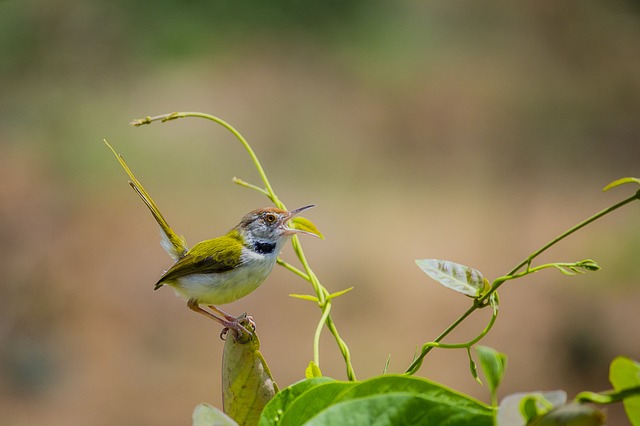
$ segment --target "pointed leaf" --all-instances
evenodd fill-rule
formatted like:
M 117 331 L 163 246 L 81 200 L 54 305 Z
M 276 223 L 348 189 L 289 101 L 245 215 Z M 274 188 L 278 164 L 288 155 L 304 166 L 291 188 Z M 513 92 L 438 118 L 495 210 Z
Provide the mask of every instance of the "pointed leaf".
M 563 266 L 558 264 L 554 264 L 553 266 L 557 269 L 563 274 L 568 276 L 572 276 L 576 275 L 576 270 L 572 268 L 570 269 L 568 269 Z
M 319 300 L 316 296 L 300 294 L 289 294 L 289 296 L 295 298 L 303 300 L 306 300 L 314 302 L 319 302 Z
M 640 386 L 640 363 L 625 357 L 620 356 L 614 359 L 610 367 L 610 373 L 609 378 L 611 383 L 616 391 Z M 633 426 L 640 426 L 640 395 L 636 395 L 623 400 L 625 410 L 630 421 Z
M 322 374 L 320 368 L 314 361 L 310 361 L 309 365 L 308 366 L 305 371 L 305 378 L 309 379 L 311 378 L 322 377 Z
M 415 261 L 418 266 L 430 277 L 444 286 L 471 297 L 478 298 L 487 292 L 490 288 L 490 284 L 482 275 L 478 270 L 459 264 L 453 262 L 434 259 L 424 259 Z
M 295 217 L 290 220 L 291 226 L 292 228 L 311 233 L 317 236 L 322 239 L 324 239 L 323 235 L 317 228 L 309 219 L 302 217 Z
M 467 347 L 467 352 L 470 364 L 470 371 L 472 375 L 473 378 L 481 385 L 482 385 L 482 381 L 480 379 L 478 375 L 477 368 L 477 366 L 471 355 L 470 347 Z
M 505 371 L 507 359 L 505 354 L 501 353 L 490 347 L 478 345 L 476 349 L 480 362 L 481 368 L 486 378 L 489 389 L 492 395 L 496 394 L 497 390 Z
M 241 425 L 250 425 L 257 424 L 264 407 L 274 396 L 278 390 L 267 365 L 259 349 L 259 340 L 254 330 L 254 335 L 246 344 L 236 340 L 232 333 L 228 334 L 224 347 L 222 367 L 223 411 Z
M 343 295 L 354 289 L 354 287 L 349 287 L 349 288 L 332 293 L 326 298 L 331 299 L 332 299 Z
M 586 259 L 577 263 L 577 266 L 591 272 L 599 271 L 601 268 L 600 266 L 595 260 L 591 259 Z
M 236 422 L 217 408 L 205 403 L 200 403 L 195 409 L 192 415 L 192 426 L 238 426 L 238 423 Z

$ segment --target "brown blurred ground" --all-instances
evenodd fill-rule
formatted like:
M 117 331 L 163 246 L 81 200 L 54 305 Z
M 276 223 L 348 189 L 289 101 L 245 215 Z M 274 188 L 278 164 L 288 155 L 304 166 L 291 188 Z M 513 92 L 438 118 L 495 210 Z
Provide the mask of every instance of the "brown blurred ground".
M 258 184 L 249 160 L 234 139 L 221 128 L 193 119 L 133 129 L 126 124 L 133 118 L 178 110 L 197 110 L 216 114 L 236 126 L 257 151 L 279 195 L 290 208 L 312 202 L 319 206 L 307 214 L 327 236 L 326 240 L 305 239 L 304 245 L 314 269 L 330 292 L 353 286 L 356 290 L 337 300 L 332 311 L 361 379 L 380 373 L 390 353 L 390 371 L 402 372 L 409 364 L 416 346 L 432 339 L 466 309 L 470 301 L 430 281 L 412 264 L 415 258 L 443 258 L 470 265 L 494 279 L 566 228 L 632 193 L 632 186 L 601 194 L 602 186 L 622 176 L 640 176 L 640 10 L 635 2 L 536 2 L 517 6 L 507 1 L 428 6 L 415 2 L 332 2 L 331 6 L 307 10 L 293 2 L 274 2 L 271 9 L 251 1 L 246 10 L 220 3 L 72 2 L 58 0 L 42 5 L 34 1 L 0 2 L 0 88 L 0 269 L 0 416 L 4 425 L 188 424 L 192 409 L 202 400 L 220 406 L 219 371 L 222 348 L 218 327 L 193 314 L 168 290 L 152 292 L 152 285 L 171 262 L 159 246 L 156 226 L 101 140 L 105 137 L 124 155 L 175 228 L 192 243 L 226 232 L 246 211 L 267 204 L 264 198 L 229 182 L 234 175 Z M 509 364 L 501 396 L 515 391 L 563 388 L 569 393 L 608 388 L 608 363 L 619 354 L 640 359 L 639 206 L 631 205 L 584 230 L 540 261 L 571 261 L 592 257 L 602 265 L 602 272 L 571 278 L 549 271 L 503 287 L 499 321 L 484 343 L 508 354 Z M 312 355 L 311 342 L 319 312 L 312 304 L 290 298 L 288 293 L 309 293 L 311 289 L 286 271 L 277 268 L 262 288 L 226 310 L 251 313 L 258 323 L 263 351 L 281 388 L 300 379 Z M 487 392 L 469 376 L 465 352 L 432 352 L 420 374 L 487 401 Z M 331 338 L 324 336 L 321 361 L 324 374 L 344 379 L 343 363 Z M 484 312 L 470 319 L 451 338 L 456 341 L 474 336 L 488 320 Z M 611 424 L 622 424 L 619 407 L 611 407 Z M 283 255 L 293 261 L 290 248 Z

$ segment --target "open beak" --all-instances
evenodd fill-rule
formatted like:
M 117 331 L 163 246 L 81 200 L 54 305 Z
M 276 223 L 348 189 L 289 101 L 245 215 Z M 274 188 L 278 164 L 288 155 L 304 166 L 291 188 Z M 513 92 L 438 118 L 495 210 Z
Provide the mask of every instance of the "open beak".
M 309 231 L 289 227 L 288 224 L 289 220 L 293 218 L 298 215 L 298 214 L 315 206 L 316 205 L 306 205 L 308 206 L 301 207 L 294 210 L 289 211 L 289 213 L 286 217 L 284 223 L 284 227 L 286 234 L 291 235 L 298 233 L 302 233 L 317 236 L 315 237 L 319 236 Z

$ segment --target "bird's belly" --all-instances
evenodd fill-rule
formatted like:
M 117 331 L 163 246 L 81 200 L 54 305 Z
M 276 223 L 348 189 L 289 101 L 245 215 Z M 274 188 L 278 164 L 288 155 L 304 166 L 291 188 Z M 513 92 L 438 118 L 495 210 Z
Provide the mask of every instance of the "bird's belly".
M 245 265 L 237 269 L 223 273 L 203 274 L 196 274 L 180 277 L 175 282 L 170 284 L 175 290 L 177 294 L 187 299 L 196 299 L 199 304 L 214 305 L 226 304 L 237 300 L 247 295 L 256 289 L 262 284 L 273 268 L 273 262 L 269 265 L 262 264 L 250 265 Z

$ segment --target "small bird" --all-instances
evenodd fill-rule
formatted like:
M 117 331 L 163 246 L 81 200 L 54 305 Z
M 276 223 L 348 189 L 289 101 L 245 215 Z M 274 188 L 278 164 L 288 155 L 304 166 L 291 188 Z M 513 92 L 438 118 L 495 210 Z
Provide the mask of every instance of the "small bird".
M 172 267 L 166 271 L 155 285 L 156 290 L 165 285 L 172 286 L 176 293 L 186 299 L 189 308 L 219 322 L 227 329 L 247 331 L 236 318 L 225 313 L 214 305 L 230 303 L 244 297 L 258 288 L 271 272 L 281 249 L 285 243 L 293 234 L 300 233 L 315 234 L 288 226 L 288 221 L 301 212 L 314 206 L 310 205 L 290 211 L 283 210 L 271 207 L 258 209 L 249 213 L 224 236 L 200 242 L 180 256 Z M 201 308 L 200 305 L 206 305 L 219 316 Z M 163 234 L 163 246 L 167 246 L 168 235 Z
M 161 245 L 174 260 L 174 265 L 165 272 L 154 286 L 155 290 L 167 285 L 172 287 L 178 295 L 186 299 L 189 308 L 218 322 L 224 326 L 221 337 L 229 330 L 234 330 L 237 337 L 243 332 L 251 334 L 239 321 L 246 318 L 254 325 L 250 317 L 242 316 L 237 318 L 227 314 L 215 306 L 233 302 L 247 295 L 258 288 L 272 271 L 282 247 L 292 235 L 302 233 L 322 237 L 306 230 L 289 227 L 289 221 L 300 213 L 315 206 L 309 205 L 290 211 L 270 207 L 254 210 L 243 217 L 239 224 L 234 227 L 224 236 L 200 242 L 189 249 L 184 238 L 177 235 L 169 225 L 148 193 L 137 179 L 124 160 L 111 146 L 108 142 L 104 141 L 118 160 L 130 178 L 129 183 L 148 207 L 160 227 L 162 237 Z M 207 305 L 212 311 L 205 310 L 200 305 Z

